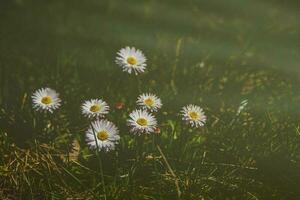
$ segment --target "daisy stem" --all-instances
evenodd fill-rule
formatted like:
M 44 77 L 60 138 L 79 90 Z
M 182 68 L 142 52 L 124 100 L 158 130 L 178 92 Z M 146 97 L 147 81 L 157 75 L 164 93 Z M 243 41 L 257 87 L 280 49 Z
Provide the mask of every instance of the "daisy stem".
M 97 155 L 98 158 L 100 170 L 101 175 L 101 179 L 103 187 L 104 197 L 105 200 L 107 199 L 106 195 L 106 191 L 104 179 L 103 169 L 102 160 L 100 156 L 100 154 Z
M 96 154 L 97 160 L 98 158 L 99 167 L 101 178 L 101 183 L 103 188 L 104 198 L 105 200 L 107 199 L 106 195 L 106 191 L 104 178 L 103 169 L 102 160 L 99 153 L 100 151 L 97 138 L 96 135 L 93 125 L 91 125 L 94 137 L 96 144 L 97 149 Z
M 141 87 L 142 83 L 141 85 L 141 81 L 142 80 L 138 79 L 138 90 L 140 94 L 141 92 Z
M 140 94 L 141 92 L 141 82 L 140 78 L 136 75 L 134 77 L 134 83 L 137 83 L 137 89 Z
M 144 141 L 144 135 L 141 135 L 137 136 L 137 159 L 140 160 L 141 160 L 143 152 L 142 153 L 142 149 Z

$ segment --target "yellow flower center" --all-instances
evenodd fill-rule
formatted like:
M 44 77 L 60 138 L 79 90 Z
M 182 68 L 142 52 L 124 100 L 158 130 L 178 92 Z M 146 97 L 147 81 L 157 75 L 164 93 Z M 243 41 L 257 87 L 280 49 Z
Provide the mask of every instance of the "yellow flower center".
M 147 106 L 153 106 L 154 102 L 153 99 L 149 98 L 147 99 L 145 99 L 144 102 Z
M 193 120 L 195 120 L 199 119 L 200 116 L 199 113 L 193 111 L 188 113 L 189 117 Z
M 42 103 L 47 105 L 52 103 L 52 98 L 50 96 L 46 96 L 42 98 L 41 101 Z
M 131 65 L 135 65 L 137 62 L 136 58 L 132 56 L 131 56 L 127 58 L 127 63 Z
M 137 123 L 138 124 L 141 126 L 147 126 L 148 122 L 145 118 L 140 118 L 136 121 Z
M 97 133 L 97 138 L 102 141 L 107 140 L 108 139 L 108 135 L 107 131 L 101 131 Z
M 100 106 L 98 105 L 94 105 L 90 107 L 90 111 L 95 113 L 96 112 L 100 111 Z

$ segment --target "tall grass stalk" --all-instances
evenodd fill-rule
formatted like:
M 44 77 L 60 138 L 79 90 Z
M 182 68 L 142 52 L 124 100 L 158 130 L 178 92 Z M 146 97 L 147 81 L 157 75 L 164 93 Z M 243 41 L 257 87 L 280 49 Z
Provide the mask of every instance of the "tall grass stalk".
M 6 76 L 7 78 L 6 73 L 6 68 L 5 66 L 1 66 L 1 75 L 2 73 L 1 80 L 1 87 L 2 85 L 1 90 L 1 91 L 0 95 L 1 93 L 0 100 L 0 105 L 5 102 L 4 97 L 6 85 L 5 86 L 6 82 Z
M 159 145 L 156 146 L 158 150 L 161 155 L 166 166 L 166 167 L 174 179 L 174 181 L 176 188 L 178 200 L 179 199 L 181 198 L 181 190 L 179 184 L 179 180 L 178 178 L 171 167 L 171 166 L 167 160 L 167 159 Z
M 176 94 L 177 96 L 177 92 L 178 93 L 175 81 L 176 79 L 176 72 L 179 59 L 181 49 L 183 38 L 179 38 L 177 41 L 176 46 L 175 57 L 175 61 L 173 66 L 172 67 L 171 76 L 171 80 L 170 85 L 172 90 L 175 96 Z

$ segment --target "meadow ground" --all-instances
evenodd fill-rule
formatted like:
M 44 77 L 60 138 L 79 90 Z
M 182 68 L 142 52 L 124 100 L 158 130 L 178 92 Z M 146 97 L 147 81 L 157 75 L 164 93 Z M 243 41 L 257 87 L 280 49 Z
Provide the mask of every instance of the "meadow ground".
M 285 199 L 289 200 L 300 199 L 300 101 L 299 78 L 300 50 L 299 1 L 286 2 L 261 0 L 247 1 L 230 0 L 226 1 L 168 0 L 164 1 L 150 0 L 146 1 L 100 0 L 83 1 L 51 0 L 3 0 L 0 4 L 0 174 L 0 199 L 206 199 Z M 85 139 L 85 133 L 91 121 L 82 115 L 80 108 L 83 101 L 92 98 L 103 98 L 110 106 L 111 112 L 105 117 L 119 126 L 121 140 L 114 151 L 98 153 L 88 148 Z M 162 99 L 163 107 L 156 114 L 160 131 L 149 135 L 133 136 L 126 124 L 130 112 L 136 108 L 136 100 L 139 94 L 153 92 Z M 147 71 L 136 76 L 122 71 L 115 61 L 117 51 L 126 46 L 134 46 L 143 51 L 147 58 Z M 63 105 L 52 114 L 37 112 L 32 108 L 31 94 L 42 87 L 51 87 L 60 93 Z M 196 104 L 203 108 L 207 117 L 205 127 L 192 128 L 182 121 L 179 111 L 187 104 Z M 241 102 L 247 99 L 248 103 L 242 111 L 238 112 Z

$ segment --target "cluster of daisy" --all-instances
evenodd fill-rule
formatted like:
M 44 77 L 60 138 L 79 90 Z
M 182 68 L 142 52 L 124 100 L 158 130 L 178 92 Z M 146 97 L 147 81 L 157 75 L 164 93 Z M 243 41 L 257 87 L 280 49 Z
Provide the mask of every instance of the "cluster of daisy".
M 120 50 L 117 54 L 116 62 L 119 66 L 123 68 L 123 71 L 127 71 L 129 74 L 133 71 L 136 75 L 145 71 L 146 65 L 146 58 L 142 51 L 134 48 L 127 47 Z M 136 110 L 130 114 L 131 119 L 128 123 L 133 127 L 133 131 L 136 132 L 136 130 L 143 130 L 147 133 L 152 132 L 156 124 L 156 120 L 151 114 L 144 110 Z M 183 107 L 181 112 L 183 119 L 187 122 L 192 126 L 199 127 L 204 125 L 206 121 L 206 117 L 202 108 L 198 106 L 194 105 L 188 105 Z M 138 104 L 151 111 L 157 111 L 157 109 L 161 107 L 161 100 L 154 95 L 150 94 L 146 94 L 140 96 L 137 102 Z M 142 119 L 138 123 L 136 119 Z
M 97 119 L 93 122 L 92 122 L 90 126 L 86 132 L 86 141 L 88 145 L 91 149 L 103 150 L 107 151 L 116 149 L 115 148 L 115 146 L 118 142 L 120 140 L 119 131 L 117 127 L 114 123 L 109 121 L 105 119 L 103 119 L 105 115 L 109 113 L 109 107 L 107 103 L 103 100 L 101 99 L 90 99 L 92 100 L 87 100 L 83 103 L 81 107 L 83 115 L 91 119 Z
M 156 130 L 157 126 L 157 121 L 153 113 L 159 110 L 162 106 L 161 100 L 155 94 L 147 93 L 139 96 L 136 102 L 137 104 L 140 108 L 135 110 L 130 113 L 129 118 L 127 121 L 128 124 L 131 128 L 131 132 L 135 134 L 144 134 L 142 133 L 148 134 L 152 133 Z
M 104 118 L 106 114 L 108 114 L 110 109 L 108 104 L 103 99 L 91 99 L 84 102 L 81 107 L 82 114 L 88 118 L 93 120 L 86 133 L 86 141 L 91 149 L 104 150 L 106 151 L 113 150 L 120 139 L 118 127 L 114 123 Z M 151 134 L 157 130 L 157 120 L 153 113 L 157 112 L 162 107 L 162 103 L 160 98 L 154 94 L 148 93 L 139 95 L 136 102 L 138 107 L 129 114 L 129 118 L 127 121 L 131 133 L 140 135 L 143 134 Z M 134 72 L 135 75 L 144 72 L 146 68 L 146 60 L 147 60 L 142 51 L 134 48 L 127 47 L 120 50 L 117 54 L 116 63 L 122 67 L 123 71 L 130 73 Z M 58 93 L 54 90 L 49 88 L 43 88 L 34 92 L 32 96 L 33 106 L 36 110 L 47 111 L 51 113 L 61 106 L 61 100 Z M 203 126 L 206 121 L 206 117 L 203 111 L 203 109 L 193 104 L 183 107 L 180 113 L 182 117 L 182 119 L 192 126 L 197 128 Z
M 115 124 L 103 118 L 109 111 L 109 107 L 107 103 L 101 99 L 92 99 L 84 102 L 81 107 L 82 113 L 85 116 L 91 119 L 96 119 L 91 124 L 86 133 L 86 141 L 88 145 L 89 145 L 91 149 L 105 150 L 106 151 L 114 149 L 120 138 L 118 129 Z M 33 106 L 36 110 L 40 110 L 47 111 L 51 113 L 57 109 L 61 106 L 61 100 L 58 93 L 54 90 L 49 88 L 43 88 L 34 92 L 32 96 Z

